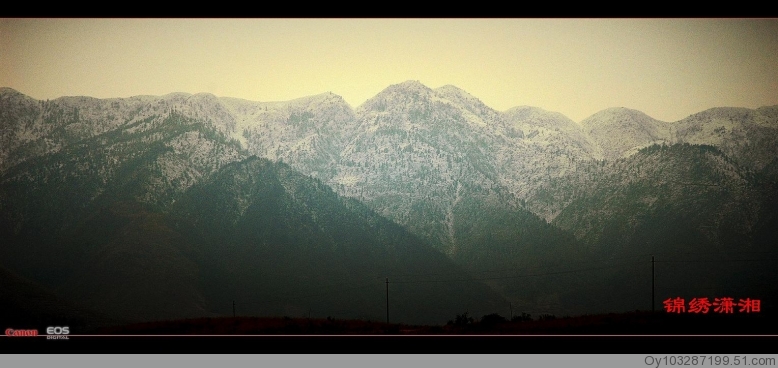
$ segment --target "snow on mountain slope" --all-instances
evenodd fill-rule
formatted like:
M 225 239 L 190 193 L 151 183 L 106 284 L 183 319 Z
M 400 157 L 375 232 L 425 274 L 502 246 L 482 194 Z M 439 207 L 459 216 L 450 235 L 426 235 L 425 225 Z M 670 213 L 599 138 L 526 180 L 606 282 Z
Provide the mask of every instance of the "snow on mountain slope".
M 582 127 L 560 113 L 547 111 L 536 107 L 518 106 L 501 113 L 508 125 L 508 131 L 514 131 L 519 133 L 510 136 L 510 144 L 502 145 L 498 159 L 504 184 L 512 189 L 516 195 L 524 199 L 530 197 L 538 187 L 551 178 L 556 178 L 571 170 L 575 170 L 579 163 L 601 158 L 601 149 L 587 136 Z
M 332 167 L 338 159 L 345 137 L 355 122 L 354 112 L 348 104 L 339 96 L 332 93 L 323 94 L 296 99 L 291 101 L 266 103 L 228 98 L 221 99 L 236 118 L 236 130 L 241 136 L 246 149 L 252 154 L 273 160 L 280 160 L 305 173 L 324 180 L 330 179 L 334 172 Z
M 639 111 L 620 107 L 616 107 L 603 110 L 585 119 L 581 123 L 585 131 L 601 148 L 603 152 L 603 158 L 610 160 L 616 159 L 643 147 L 649 146 L 655 143 L 666 142 L 671 138 L 667 123 L 659 121 Z
M 672 124 L 676 127 L 674 131 L 676 141 L 694 144 L 705 144 L 715 146 L 736 160 L 740 164 L 755 170 L 760 170 L 778 155 L 778 106 L 760 108 L 755 110 L 743 108 L 712 108 L 690 116 Z

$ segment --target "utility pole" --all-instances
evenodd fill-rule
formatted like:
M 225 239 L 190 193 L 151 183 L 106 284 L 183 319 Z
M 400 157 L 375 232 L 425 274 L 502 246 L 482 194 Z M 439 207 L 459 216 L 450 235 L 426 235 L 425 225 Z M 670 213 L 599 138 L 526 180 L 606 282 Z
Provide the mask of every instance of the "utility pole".
M 389 285 L 388 276 L 386 279 L 386 323 L 389 324 Z
M 235 302 L 233 299 L 233 316 L 235 319 Z
M 511 301 L 509 305 L 510 307 L 510 315 L 511 317 L 510 319 L 512 322 L 513 318 L 512 307 L 512 303 Z
M 655 264 L 654 255 L 652 255 L 652 312 L 655 312 Z

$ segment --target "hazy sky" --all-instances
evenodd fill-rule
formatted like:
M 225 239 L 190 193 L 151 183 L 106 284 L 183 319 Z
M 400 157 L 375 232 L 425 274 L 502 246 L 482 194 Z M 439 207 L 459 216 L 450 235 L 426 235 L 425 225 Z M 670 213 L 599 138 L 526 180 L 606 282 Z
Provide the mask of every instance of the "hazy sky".
M 664 121 L 675 121 L 708 108 L 719 106 L 757 107 L 778 104 L 778 19 L 319 19 L 0 19 L 0 86 L 10 87 L 37 99 L 51 99 L 62 96 L 83 95 L 101 98 L 167 94 L 173 92 L 204 93 L 262 101 L 281 101 L 330 91 L 341 96 L 355 108 L 389 85 L 415 79 L 432 88 L 450 84 L 462 88 L 498 111 L 525 104 L 563 113 L 577 122 L 602 109 L 619 106 L 637 109 Z

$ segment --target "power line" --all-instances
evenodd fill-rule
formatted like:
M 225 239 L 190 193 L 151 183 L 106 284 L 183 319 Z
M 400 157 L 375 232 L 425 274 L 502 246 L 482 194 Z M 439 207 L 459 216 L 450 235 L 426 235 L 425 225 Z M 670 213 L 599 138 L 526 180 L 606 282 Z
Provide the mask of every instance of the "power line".
M 432 280 L 403 281 L 395 281 L 394 283 L 402 284 L 413 283 L 429 283 L 452 282 L 484 281 L 489 280 L 493 280 L 508 279 L 528 277 L 555 275 L 596 270 L 609 269 L 617 266 L 612 266 L 581 269 L 542 273 L 529 274 L 495 277 L 465 279 Z M 645 263 L 641 261 L 642 262 L 631 262 L 622 264 L 620 266 Z
M 778 251 L 756 251 L 738 250 L 736 251 L 722 251 L 714 252 L 716 251 L 702 252 L 692 252 L 668 251 L 657 253 L 655 254 L 670 255 L 682 254 L 691 255 L 700 255 L 723 254 L 740 254 L 744 253 L 755 254 L 762 254 L 766 253 L 771 254 L 778 254 Z
M 677 260 L 655 261 L 661 263 L 687 263 L 710 262 L 750 262 L 773 261 L 778 261 L 778 259 L 767 258 L 763 259 L 729 259 L 707 260 Z
M 603 259 L 585 260 L 567 260 L 561 262 L 568 263 L 602 263 L 648 256 L 651 254 L 640 254 L 642 255 L 637 255 L 614 258 Z M 476 270 L 464 269 L 464 274 L 465 273 L 473 274 L 488 273 L 511 272 L 515 272 L 518 270 L 524 270 L 536 267 L 525 267 L 527 266 L 519 268 L 509 268 L 485 270 Z M 432 276 L 455 275 L 461 275 L 463 272 L 451 272 L 435 273 L 403 274 L 396 274 L 391 276 L 396 277 L 415 277 Z M 382 278 L 381 276 L 376 278 Z
M 553 275 L 554 274 L 586 271 L 591 270 L 605 269 L 622 265 L 625 263 L 620 263 L 597 268 L 590 268 L 575 270 L 558 271 L 543 273 L 537 273 L 525 275 L 517 275 L 464 279 L 457 279 L 463 281 L 471 281 L 501 279 L 531 276 Z M 660 263 L 695 262 L 738 262 L 761 261 L 772 261 L 778 259 L 766 258 L 760 259 L 710 259 L 688 260 L 657 260 L 653 262 Z M 575 262 L 576 263 L 600 263 L 631 259 L 642 257 L 652 256 L 652 254 L 640 254 L 636 255 L 614 258 L 589 260 L 571 261 L 565 261 L 565 263 Z M 521 268 L 512 268 L 485 270 L 465 270 L 464 273 L 475 274 L 486 273 L 515 272 L 518 270 L 525 270 L 533 267 L 523 267 Z M 445 272 L 443 273 L 401 274 L 392 276 L 398 278 L 453 275 L 463 274 L 460 272 Z M 705 253 L 693 252 L 665 252 L 656 254 L 668 256 L 681 254 L 690 255 L 710 255 L 733 254 L 733 252 L 709 252 Z M 394 281 L 394 283 L 437 282 L 445 282 L 449 280 L 409 280 L 405 281 Z M 747 251 L 734 253 L 752 253 L 759 254 L 763 253 L 774 254 L 778 254 L 778 252 L 770 251 Z M 630 262 L 625 264 L 639 264 L 646 261 L 638 261 L 636 262 Z
M 434 280 L 415 280 L 393 281 L 393 283 L 428 283 L 451 282 L 481 281 L 531 277 L 553 275 L 600 270 L 608 269 L 628 265 L 641 264 L 646 261 L 636 261 L 632 262 L 613 264 L 607 266 L 558 271 L 501 276 Z M 455 275 L 465 273 L 475 274 L 482 273 L 515 272 L 517 268 L 485 270 L 476 271 L 466 270 L 462 272 L 429 273 L 423 274 L 407 274 L 393 275 L 393 277 L 403 278 L 412 277 L 435 276 Z M 751 262 L 778 261 L 778 259 L 768 258 L 760 259 L 709 259 L 687 260 L 658 260 L 652 261 L 658 263 L 684 263 L 707 262 Z M 375 284 L 371 282 L 367 284 L 361 284 L 357 286 L 344 289 L 340 289 L 321 293 L 298 296 L 288 296 L 266 301 L 267 303 L 292 299 L 297 299 L 321 296 L 346 291 L 363 288 Z M 595 263 L 629 259 L 647 256 L 648 254 L 615 258 L 594 260 L 584 260 L 578 262 L 585 263 Z M 668 253 L 659 253 L 668 255 L 673 254 L 703 255 L 712 254 L 721 254 L 726 252 L 692 253 L 691 252 L 672 252 Z M 778 253 L 770 251 L 752 251 L 742 253 Z M 378 279 L 386 277 L 370 277 L 370 279 Z M 524 267 L 523 269 L 527 269 L 530 267 Z

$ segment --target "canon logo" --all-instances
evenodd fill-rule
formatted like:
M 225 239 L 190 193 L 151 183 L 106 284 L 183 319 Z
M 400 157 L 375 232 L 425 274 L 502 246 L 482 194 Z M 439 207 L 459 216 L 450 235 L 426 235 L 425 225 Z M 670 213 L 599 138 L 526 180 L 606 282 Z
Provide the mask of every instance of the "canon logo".
M 11 337 L 25 337 L 38 336 L 38 331 L 36 330 L 15 330 L 11 328 L 9 328 L 5 330 L 5 335 Z
M 59 326 L 55 327 L 49 327 L 46 329 L 46 333 L 50 335 L 68 335 L 69 333 L 69 328 L 68 326 L 62 327 L 57 327 Z

